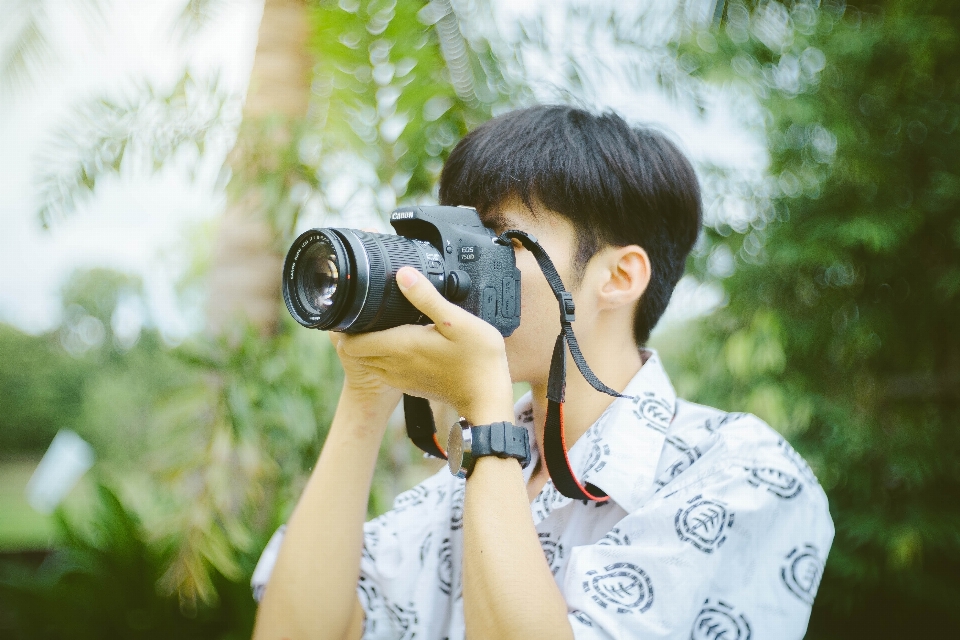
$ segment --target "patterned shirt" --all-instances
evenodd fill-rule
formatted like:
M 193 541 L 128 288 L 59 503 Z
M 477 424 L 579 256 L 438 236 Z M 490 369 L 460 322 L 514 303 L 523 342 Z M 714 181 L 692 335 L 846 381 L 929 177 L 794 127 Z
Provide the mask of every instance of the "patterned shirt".
M 678 399 L 655 351 L 645 351 L 646 362 L 623 393 L 630 398 L 617 398 L 568 452 L 573 471 L 611 496 L 606 503 L 585 503 L 562 496 L 549 480 L 530 507 L 543 552 L 566 602 L 574 636 L 580 640 L 618 638 L 678 638 L 699 640 L 802 639 L 834 533 L 825 495 L 808 465 L 781 436 L 753 415 L 724 412 Z M 462 518 L 465 483 L 445 469 L 396 498 L 391 511 L 365 524 L 358 594 L 366 616 L 364 639 L 464 639 L 461 567 L 463 554 Z M 258 600 L 272 570 L 283 535 L 282 527 L 267 546 L 254 574 L 253 585 Z M 533 429 L 530 394 L 516 403 L 517 423 Z M 528 480 L 539 453 L 533 451 L 534 461 L 524 472 Z

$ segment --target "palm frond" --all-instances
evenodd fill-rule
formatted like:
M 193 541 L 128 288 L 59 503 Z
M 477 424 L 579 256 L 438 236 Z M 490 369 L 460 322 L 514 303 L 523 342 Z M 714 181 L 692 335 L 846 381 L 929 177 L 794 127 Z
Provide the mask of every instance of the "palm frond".
M 684 66 L 688 62 L 678 56 L 676 42 L 682 31 L 693 28 L 690 5 L 707 7 L 702 10 L 708 25 L 716 10 L 714 0 L 691 0 L 671 6 L 651 0 L 635 3 L 624 3 L 613 0 L 598 1 L 591 4 L 568 7 L 566 11 L 553 13 L 549 29 L 541 12 L 523 20 L 516 44 L 521 53 L 521 76 L 535 79 L 535 92 L 543 99 L 555 99 L 591 108 L 602 108 L 608 103 L 610 82 L 623 81 L 636 90 L 656 89 L 673 98 L 677 104 L 692 105 L 698 109 L 708 98 L 711 88 Z M 532 68 L 544 69 L 538 74 L 531 73 Z M 596 51 L 604 51 L 604 56 L 597 56 Z
M 183 41 L 194 37 L 210 25 L 223 11 L 227 5 L 231 4 L 237 0 L 187 0 L 184 6 L 173 24 L 173 33 Z
M 52 7 L 51 0 L 12 0 L 3 10 L 3 25 L 0 29 L 0 96 L 13 96 L 30 87 L 42 70 L 56 59 L 56 50 L 50 40 Z M 90 24 L 102 19 L 105 9 L 111 4 L 111 0 L 73 0 L 74 7 Z
M 48 27 L 48 19 L 45 0 L 20 0 L 5 11 L 6 31 L 0 52 L 0 95 L 12 95 L 28 86 L 35 73 L 50 58 L 51 48 L 46 35 Z
M 273 532 L 284 509 L 291 507 L 297 491 L 289 496 L 284 488 L 304 479 L 316 458 L 319 443 L 329 424 L 340 373 L 334 351 L 326 343 L 313 340 L 303 332 L 289 330 L 267 338 L 250 326 L 231 343 L 226 340 L 200 342 L 182 349 L 193 360 L 187 350 L 202 349 L 195 378 L 161 402 L 154 410 L 151 423 L 166 444 L 152 453 L 147 464 L 152 477 L 161 480 L 159 488 L 168 507 L 150 530 L 177 552 L 166 559 L 158 586 L 162 593 L 176 595 L 187 609 L 217 601 L 211 575 L 218 573 L 237 581 L 242 573 L 242 558 L 257 549 L 254 542 Z M 266 506 L 283 502 L 280 510 Z
M 158 171 L 191 145 L 201 157 L 208 144 L 232 135 L 239 118 L 239 104 L 222 89 L 217 79 L 199 82 L 187 71 L 169 92 L 162 94 L 147 83 L 137 87 L 130 96 L 117 100 L 101 99 L 78 105 L 65 125 L 58 130 L 39 164 L 38 174 L 39 200 L 38 212 L 41 222 L 47 226 L 71 213 L 92 195 L 98 183 L 107 175 L 120 175 L 125 171 L 150 173 Z

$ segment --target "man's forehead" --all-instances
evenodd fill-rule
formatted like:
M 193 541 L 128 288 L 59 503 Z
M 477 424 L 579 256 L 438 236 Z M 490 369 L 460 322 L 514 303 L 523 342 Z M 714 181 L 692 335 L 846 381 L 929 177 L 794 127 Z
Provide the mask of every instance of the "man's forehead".
M 501 232 L 512 229 L 522 230 L 537 235 L 548 232 L 566 234 L 575 233 L 575 227 L 572 222 L 560 214 L 537 203 L 533 203 L 535 207 L 533 211 L 518 199 L 494 208 L 483 217 L 484 224 Z
M 532 226 L 552 223 L 555 219 L 563 216 L 544 207 L 536 201 L 531 202 L 533 210 L 518 196 L 511 196 L 490 210 L 483 216 L 484 222 L 489 226 L 504 230 L 511 229 L 522 229 Z

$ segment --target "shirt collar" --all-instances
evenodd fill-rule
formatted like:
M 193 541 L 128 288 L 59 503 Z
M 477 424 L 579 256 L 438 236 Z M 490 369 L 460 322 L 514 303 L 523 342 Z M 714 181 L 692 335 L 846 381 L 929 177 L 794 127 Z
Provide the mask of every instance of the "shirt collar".
M 659 355 L 653 350 L 643 350 L 644 364 L 622 392 L 625 397 L 616 398 L 598 419 L 577 441 L 568 453 L 572 468 L 581 482 L 590 482 L 602 490 L 627 511 L 635 511 L 653 484 L 656 470 L 669 426 L 676 412 L 676 393 L 662 365 Z M 532 399 L 529 393 L 516 404 L 517 422 L 531 431 L 531 442 L 536 443 L 533 436 Z M 552 509 L 558 508 L 569 502 L 569 498 L 557 494 L 552 497 Z M 535 452 L 527 475 L 531 472 L 539 452 Z M 545 489 L 555 491 L 550 482 Z

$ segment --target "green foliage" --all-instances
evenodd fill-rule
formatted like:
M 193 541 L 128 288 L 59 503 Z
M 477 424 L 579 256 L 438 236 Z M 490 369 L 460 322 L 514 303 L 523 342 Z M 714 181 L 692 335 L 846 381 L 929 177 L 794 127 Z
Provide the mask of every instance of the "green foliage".
M 253 566 L 269 535 L 288 515 L 319 452 L 340 386 L 341 371 L 325 335 L 304 331 L 288 318 L 278 333 L 266 338 L 250 330 L 237 341 L 198 339 L 172 350 L 151 329 L 143 332 L 137 345 L 125 350 L 106 334 L 71 355 L 64 350 L 73 332 L 69 321 L 57 332 L 35 338 L 1 326 L 0 397 L 5 408 L 2 435 L 5 455 L 39 455 L 59 428 L 72 428 L 95 446 L 100 476 L 112 478 L 145 523 L 146 531 L 118 538 L 115 529 L 131 529 L 118 515 L 119 506 L 104 498 L 106 507 L 62 527 L 56 553 L 68 558 L 89 553 L 80 537 L 86 523 L 108 531 L 96 534 L 101 555 L 108 556 L 112 547 L 124 558 L 135 541 L 149 557 L 149 574 L 119 558 L 117 566 L 96 565 L 83 575 L 84 585 L 105 581 L 136 579 L 149 586 L 157 607 L 171 598 L 187 612 L 213 610 L 224 597 L 242 599 L 245 611 L 252 604 L 247 584 Z M 109 327 L 122 293 L 137 284 L 129 278 L 103 269 L 74 274 L 63 295 L 78 317 Z M 37 602 L 15 598 L 10 607 L 23 614 L 37 603 L 63 599 L 73 606 L 87 608 L 71 578 L 55 572 L 28 584 Z M 142 604 L 128 598 L 93 610 L 113 625 L 144 616 Z M 106 624 L 99 618 L 89 629 Z
M 160 587 L 164 593 L 177 593 L 185 603 L 210 602 L 217 598 L 213 575 L 219 574 L 238 582 L 247 582 L 249 575 L 243 560 L 255 559 L 271 533 L 290 513 L 325 435 L 340 386 L 341 373 L 335 356 L 324 335 L 303 331 L 290 319 L 277 336 L 264 337 L 251 330 L 237 343 L 201 341 L 180 347 L 175 354 L 191 368 L 199 380 L 185 384 L 155 405 L 150 423 L 156 439 L 147 465 L 154 470 L 153 484 L 157 502 L 148 521 L 149 530 L 178 550 L 162 576 Z
M 7 325 L 0 325 L 0 390 L 0 451 L 7 455 L 23 452 L 39 452 L 45 449 L 58 429 L 75 426 L 65 422 L 68 416 L 79 415 L 83 402 L 84 382 L 90 367 L 64 354 L 55 334 L 37 337 L 26 335 Z
M 121 300 L 140 304 L 140 282 L 126 275 L 103 269 L 76 272 L 68 281 L 63 290 L 65 317 L 59 330 L 38 336 L 26 334 L 6 325 L 0 325 L 0 398 L 0 452 L 5 456 L 36 455 L 44 451 L 58 430 L 71 428 L 92 444 L 100 457 L 116 461 L 135 459 L 146 451 L 148 417 L 152 406 L 173 389 L 189 380 L 184 366 L 169 354 L 158 334 L 150 328 L 120 338 L 114 333 L 112 320 Z
M 501 75 L 499 62 L 484 38 L 465 39 L 450 2 L 388 2 L 381 0 L 355 0 L 340 2 L 322 0 L 313 9 L 314 32 L 311 43 L 318 60 L 317 79 L 319 136 L 307 154 L 319 160 L 321 152 L 341 163 L 338 152 L 361 159 L 372 167 L 377 185 L 390 185 L 397 199 L 414 199 L 433 192 L 445 156 L 467 131 L 490 117 L 493 107 L 509 103 L 520 92 Z M 342 165 L 326 173 L 334 178 Z
M 351 215 L 350 203 L 362 192 L 376 202 L 374 214 L 386 215 L 399 200 L 414 201 L 435 197 L 436 180 L 447 154 L 465 133 L 498 110 L 524 99 L 525 90 L 500 72 L 504 61 L 494 53 L 489 42 L 481 35 L 463 36 L 457 14 L 447 2 L 417 2 L 391 3 L 361 0 L 354 2 L 323 1 L 311 7 L 312 32 L 310 48 L 316 57 L 313 101 L 307 119 L 292 122 L 278 116 L 244 120 L 232 161 L 234 172 L 231 189 L 240 198 L 256 184 L 259 210 L 275 232 L 279 251 L 286 249 L 306 203 L 316 201 L 327 215 Z M 347 203 L 334 202 L 330 196 L 334 183 L 346 174 L 357 181 Z
M 90 529 L 66 520 L 60 511 L 59 523 L 63 542 L 36 570 L 8 561 L 0 566 L 0 612 L 9 618 L 1 621 L 5 637 L 16 638 L 82 639 L 119 638 L 248 638 L 252 630 L 254 607 L 247 588 L 214 575 L 220 597 L 216 602 L 191 608 L 183 606 L 175 597 L 157 594 L 156 585 L 171 552 L 153 543 L 135 514 L 126 508 L 116 494 L 105 486 L 100 485 Z
M 334 215 L 350 215 L 349 204 L 333 202 L 329 196 L 333 184 L 346 173 L 357 180 L 350 201 L 363 191 L 371 195 L 381 209 L 370 213 L 387 214 L 400 199 L 411 201 L 432 196 L 445 156 L 469 129 L 490 117 L 493 108 L 506 104 L 521 92 L 500 75 L 499 62 L 484 39 L 475 37 L 469 41 L 462 35 L 456 15 L 447 3 L 358 1 L 354 2 L 321 2 L 310 8 L 313 27 L 310 46 L 317 59 L 313 89 L 315 94 L 308 118 L 293 123 L 278 117 L 244 121 L 234 155 L 232 188 L 238 195 L 256 184 L 259 208 L 275 232 L 279 248 L 286 249 L 306 201 L 319 200 L 324 212 Z
M 63 306 L 68 307 L 75 305 L 82 307 L 85 313 L 90 315 L 106 325 L 110 324 L 113 315 L 124 296 L 140 296 L 142 292 L 142 284 L 137 277 L 102 268 L 74 271 L 61 290 Z
M 954 3 L 890 1 L 864 8 L 827 3 L 818 11 L 812 3 L 729 3 L 720 32 L 690 35 L 677 52 L 699 78 L 750 87 L 766 109 L 771 175 L 766 191 L 753 197 L 755 216 L 735 234 L 729 220 L 717 214 L 693 268 L 710 279 L 709 258 L 720 247 L 738 257 L 735 273 L 722 282 L 730 303 L 705 320 L 677 376 L 679 389 L 698 401 L 734 410 L 752 410 L 787 435 L 813 466 L 829 496 L 837 533 L 811 623 L 810 637 L 894 636 L 937 633 L 956 627 L 960 549 L 958 404 L 960 384 L 960 344 L 955 335 L 960 306 L 960 169 L 956 163 L 960 148 L 960 15 Z
M 50 546 L 54 532 L 54 521 L 46 514 L 37 512 L 29 505 L 25 489 L 36 468 L 39 455 L 31 456 L 22 455 L 15 458 L 0 457 L 0 512 L 3 516 L 0 520 L 0 554 L 7 553 L 17 550 L 31 550 Z M 74 496 L 70 495 L 72 503 Z

